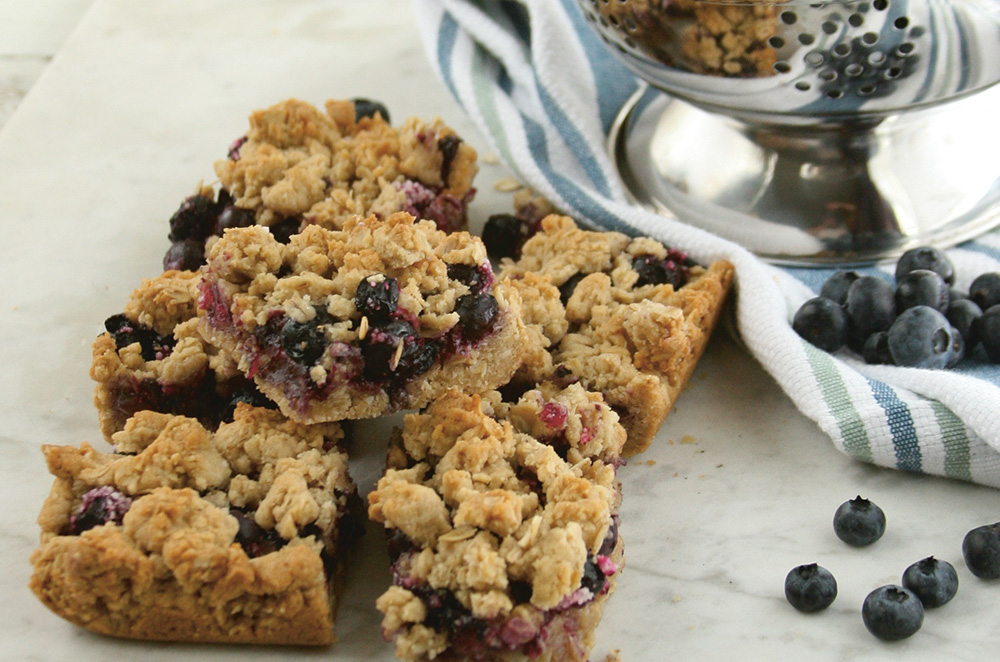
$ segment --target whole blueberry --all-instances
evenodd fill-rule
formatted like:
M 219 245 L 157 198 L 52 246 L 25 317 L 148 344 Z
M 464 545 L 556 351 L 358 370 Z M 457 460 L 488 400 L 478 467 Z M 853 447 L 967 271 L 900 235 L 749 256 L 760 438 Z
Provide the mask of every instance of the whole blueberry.
M 895 277 L 898 284 L 907 273 L 918 269 L 934 271 L 949 285 L 955 284 L 955 273 L 953 264 L 944 251 L 935 247 L 925 246 L 908 250 L 898 259 L 895 271 Z
M 946 367 L 953 355 L 955 336 L 961 337 L 944 315 L 931 307 L 921 305 L 906 310 L 893 322 L 888 332 L 888 340 L 890 352 L 896 365 L 902 366 L 935 369 Z
M 583 575 L 581 579 L 581 588 L 589 589 L 594 596 L 599 595 L 604 588 L 606 583 L 606 577 L 598 565 L 593 558 L 588 558 L 585 564 Z
M 907 638 L 917 632 L 922 625 L 924 617 L 924 608 L 919 598 L 911 591 L 901 586 L 887 585 L 878 588 L 869 593 L 862 605 L 862 618 L 867 629 L 878 638 L 887 641 L 895 641 Z
M 521 248 L 526 238 L 527 229 L 523 221 L 514 215 L 501 213 L 492 215 L 486 220 L 482 233 L 482 240 L 490 257 L 496 260 L 507 258 L 517 259 L 520 255 Z
M 469 342 L 474 342 L 485 336 L 492 328 L 499 311 L 498 301 L 491 294 L 485 293 L 479 294 L 467 294 L 458 298 L 455 305 L 455 311 L 460 317 L 458 330 L 462 338 Z
M 162 266 L 165 271 L 170 270 L 195 271 L 205 263 L 205 250 L 203 241 L 196 239 L 187 239 L 173 242 L 164 255 Z
M 896 293 L 896 309 L 898 313 L 918 305 L 924 305 L 932 307 L 941 312 L 946 312 L 949 302 L 949 287 L 937 272 L 924 269 L 916 269 L 907 273 L 897 282 Z
M 397 279 L 379 274 L 360 280 L 357 288 L 354 300 L 355 306 L 359 313 L 369 318 L 369 322 L 377 324 L 387 321 L 398 308 L 399 286 Z
M 866 363 L 872 365 L 892 365 L 893 361 L 888 342 L 888 332 L 884 331 L 879 331 L 871 335 L 866 341 L 862 349 L 862 356 Z
M 382 119 L 387 123 L 391 122 L 389 113 L 385 105 L 380 102 L 365 98 L 352 98 L 355 109 L 355 122 L 365 117 L 373 117 L 377 114 L 381 115 Z
M 972 281 L 969 290 L 969 297 L 984 311 L 991 307 L 1000 303 L 1000 273 L 994 272 L 988 272 L 980 275 Z
M 241 208 L 232 203 L 224 206 L 220 212 L 216 221 L 216 233 L 221 235 L 226 229 L 234 228 L 247 227 L 255 224 L 255 215 L 253 210 Z
M 833 518 L 833 525 L 836 535 L 845 542 L 853 546 L 867 546 L 881 538 L 884 533 L 886 525 L 886 517 L 881 508 L 867 499 L 857 496 L 856 498 L 845 502 L 838 507 Z
M 963 337 L 968 352 L 978 343 L 977 326 L 977 321 L 982 315 L 982 311 L 976 303 L 969 299 L 960 299 L 951 302 L 945 314 L 947 319 L 952 325 Z
M 962 544 L 963 557 L 970 571 L 979 578 L 990 580 L 1000 579 L 1000 522 L 989 525 L 984 525 L 971 530 L 966 535 Z
M 975 325 L 976 333 L 980 343 L 985 350 L 990 360 L 994 363 L 1000 363 L 1000 304 L 998 304 L 986 309 Z
M 280 334 L 282 347 L 291 359 L 305 366 L 313 366 L 323 354 L 327 346 L 325 331 L 317 324 L 315 319 L 307 322 L 297 322 L 288 318 L 282 326 Z
M 966 346 L 964 338 L 958 330 L 952 327 L 951 332 L 951 343 L 945 368 L 954 368 L 964 359 L 966 352 Z
M 846 308 L 850 322 L 849 341 L 853 349 L 860 350 L 869 336 L 878 331 L 887 330 L 896 318 L 895 297 L 894 288 L 886 281 L 874 276 L 861 276 L 849 286 L 846 304 Z
M 907 567 L 902 576 L 902 585 L 917 595 L 925 608 L 936 608 L 948 602 L 956 595 L 958 588 L 958 576 L 954 566 L 946 561 L 942 561 L 930 556 Z
M 819 294 L 820 296 L 831 300 L 841 305 L 845 305 L 848 291 L 852 283 L 861 276 L 855 271 L 849 270 L 838 270 L 828 278 L 821 287 Z
M 458 264 L 449 264 L 447 268 L 448 278 L 467 285 L 473 293 L 477 293 L 481 292 L 491 284 L 493 279 L 492 272 L 488 267 L 483 267 L 478 265 Z
M 433 366 L 441 352 L 441 346 L 439 341 L 421 338 L 412 325 L 404 319 L 394 319 L 384 325 L 371 328 L 362 342 L 362 354 L 364 361 L 364 377 L 373 382 L 386 382 L 394 379 L 401 380 L 426 372 Z
M 784 587 L 786 599 L 797 610 L 808 613 L 819 611 L 825 609 L 835 600 L 838 591 L 836 579 L 829 571 L 814 563 L 795 567 L 786 576 Z
M 170 218 L 169 222 L 170 230 L 168 238 L 173 242 L 189 239 L 203 240 L 209 236 L 214 228 L 217 214 L 215 201 L 210 197 L 199 195 L 194 195 L 186 198 Z
M 639 276 L 635 286 L 640 287 L 647 285 L 657 285 L 669 283 L 676 289 L 680 288 L 687 282 L 686 255 L 679 253 L 674 254 L 668 254 L 667 258 L 661 258 L 652 254 L 644 254 L 635 256 L 632 261 L 632 268 L 637 272 Z
M 564 306 L 568 304 L 569 300 L 579 283 L 588 274 L 580 273 L 579 272 L 574 274 L 561 285 L 559 287 L 560 299 Z
M 795 314 L 791 325 L 798 335 L 818 348 L 828 352 L 835 352 L 844 346 L 847 340 L 848 328 L 848 319 L 843 307 L 832 300 L 822 297 L 815 297 L 802 304 Z
M 302 219 L 296 215 L 291 217 L 287 217 L 269 226 L 269 229 L 272 235 L 279 243 L 288 244 L 292 235 L 298 233 L 302 223 Z

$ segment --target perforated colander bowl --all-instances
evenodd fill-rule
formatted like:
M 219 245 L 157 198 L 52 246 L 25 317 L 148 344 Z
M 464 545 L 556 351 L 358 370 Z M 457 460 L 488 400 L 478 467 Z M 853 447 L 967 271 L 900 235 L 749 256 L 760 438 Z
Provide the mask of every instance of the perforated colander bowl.
M 763 113 L 794 114 L 882 114 L 953 99 L 980 90 L 1000 80 L 1000 2 L 993 0 L 843 0 L 810 4 L 799 0 L 758 2 L 719 0 L 579 0 L 580 6 L 599 34 L 637 75 L 662 90 L 699 104 Z

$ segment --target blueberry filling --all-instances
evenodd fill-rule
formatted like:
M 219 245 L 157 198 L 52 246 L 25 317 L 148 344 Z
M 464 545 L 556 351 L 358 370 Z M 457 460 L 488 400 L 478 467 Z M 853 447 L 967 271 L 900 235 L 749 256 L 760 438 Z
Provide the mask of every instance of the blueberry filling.
M 258 525 L 251 514 L 237 508 L 230 508 L 230 514 L 236 518 L 239 526 L 235 540 L 251 558 L 261 556 L 284 547 L 287 543 L 274 529 L 264 529 Z
M 636 286 L 671 284 L 676 290 L 686 284 L 689 278 L 692 263 L 685 253 L 669 248 L 666 258 L 660 258 L 651 254 L 638 255 L 633 258 L 632 267 L 639 275 Z
M 370 329 L 361 344 L 361 350 L 364 361 L 364 378 L 372 382 L 384 382 L 393 378 L 402 379 L 425 373 L 433 366 L 441 352 L 441 344 L 438 340 L 421 338 L 412 325 L 405 320 L 395 319 L 383 326 Z
M 406 180 L 396 184 L 396 188 L 405 195 L 403 210 L 409 213 L 416 218 L 434 221 L 438 228 L 445 232 L 452 232 L 460 230 L 467 226 L 467 208 L 475 194 L 475 189 L 470 189 L 461 199 L 451 194 L 443 192 L 439 187 L 431 187 L 415 180 Z
M 492 269 L 487 265 L 450 264 L 447 269 L 448 277 L 469 287 L 473 294 L 477 294 L 481 293 L 492 285 L 494 281 Z
M 238 161 L 240 157 L 239 150 L 247 140 L 247 136 L 244 135 L 233 141 L 229 146 L 227 155 L 230 160 L 234 161 Z
M 399 286 L 396 279 L 379 275 L 363 279 L 359 283 L 354 300 L 355 306 L 359 313 L 369 318 L 369 323 L 379 324 L 388 321 L 398 308 Z
M 116 348 L 120 350 L 135 343 L 139 343 L 141 347 L 141 353 L 144 360 L 150 361 L 164 358 L 170 354 L 173 348 L 173 338 L 161 336 L 151 329 L 131 321 L 123 314 L 117 314 L 105 319 L 105 328 L 114 340 Z
M 310 321 L 302 323 L 286 318 L 280 332 L 281 344 L 290 359 L 301 364 L 310 366 L 314 365 L 324 352 L 326 348 L 326 339 L 324 331 L 317 322 L 318 317 Z
M 69 529 L 71 535 L 78 535 L 83 532 L 109 522 L 120 524 L 131 505 L 131 499 L 108 485 L 91 489 L 83 495 L 81 503 L 70 518 Z

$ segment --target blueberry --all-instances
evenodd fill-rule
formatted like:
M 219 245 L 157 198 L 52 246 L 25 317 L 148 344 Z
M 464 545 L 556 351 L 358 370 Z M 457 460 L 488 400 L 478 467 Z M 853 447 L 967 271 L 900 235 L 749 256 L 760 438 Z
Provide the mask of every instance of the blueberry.
M 496 260 L 506 258 L 519 259 L 521 249 L 526 237 L 526 228 L 524 222 L 516 216 L 509 214 L 494 214 L 489 217 L 485 223 L 482 234 L 482 240 L 490 257 Z
M 640 275 L 635 286 L 640 287 L 647 285 L 671 284 L 676 290 L 687 283 L 688 265 L 687 255 L 678 251 L 668 250 L 667 258 L 660 258 L 651 254 L 636 255 L 632 261 L 632 268 Z
M 977 326 L 977 321 L 982 315 L 982 311 L 976 303 L 969 299 L 962 299 L 951 302 L 946 312 L 947 319 L 962 336 L 968 352 L 978 343 Z
M 888 340 L 888 332 L 884 331 L 880 331 L 871 335 L 866 341 L 862 349 L 862 356 L 866 363 L 872 365 L 893 365 L 893 359 L 889 349 Z
M 117 314 L 105 319 L 105 329 L 112 335 L 117 349 L 122 349 L 134 343 L 140 343 L 142 358 L 147 361 L 162 358 L 172 350 L 172 338 L 161 336 L 154 331 L 130 320 L 123 314 Z
M 560 295 L 560 299 L 564 306 L 567 305 L 569 300 L 579 283 L 587 274 L 581 273 L 576 273 L 559 286 Z
M 897 283 L 908 273 L 914 270 L 921 269 L 933 271 L 939 274 L 948 285 L 954 284 L 955 280 L 954 266 L 944 251 L 934 247 L 919 247 L 906 251 L 898 260 L 895 271 L 895 276 Z
M 885 530 L 886 524 L 886 518 L 881 508 L 867 499 L 859 496 L 840 505 L 834 515 L 833 522 L 834 531 L 841 540 L 853 546 L 867 546 L 881 538 Z
M 907 638 L 917 632 L 922 625 L 924 617 L 924 608 L 919 598 L 911 591 L 901 586 L 887 585 L 878 588 L 869 593 L 862 606 L 862 615 L 865 626 L 874 636 L 886 641 L 895 641 Z
M 833 575 L 826 569 L 814 563 L 795 567 L 786 576 L 784 587 L 786 599 L 793 607 L 802 612 L 810 613 L 826 609 L 835 599 L 838 592 L 837 583 Z
M 613 515 L 611 523 L 598 553 L 599 556 L 610 556 L 617 544 L 618 538 L 618 517 Z
M 848 342 L 853 349 L 860 350 L 869 336 L 875 332 L 887 330 L 896 317 L 894 288 L 886 281 L 874 276 L 861 276 L 850 285 L 847 296 L 846 305 L 850 325 Z
M 170 230 L 168 238 L 173 242 L 189 239 L 203 240 L 210 235 L 214 227 L 217 214 L 215 202 L 212 198 L 200 195 L 194 195 L 185 199 L 169 220 Z
M 130 498 L 110 486 L 102 486 L 90 490 L 83 495 L 80 505 L 71 516 L 69 525 L 71 534 L 78 534 L 109 522 L 121 524 L 124 516 L 130 507 L 132 502 Z
M 391 122 L 389 113 L 385 105 L 380 102 L 371 100 L 366 98 L 352 98 L 355 109 L 355 122 L 365 117 L 373 117 L 377 114 L 381 115 L 382 119 L 387 123 Z
M 302 219 L 296 216 L 285 218 L 270 226 L 269 229 L 274 238 L 280 243 L 285 244 L 289 243 L 291 236 L 297 233 L 301 227 Z
M 857 272 L 848 270 L 839 270 L 830 276 L 822 285 L 819 294 L 820 296 L 831 300 L 841 305 L 846 305 L 847 294 L 851 284 L 861 276 Z
M 805 302 L 798 310 L 793 319 L 792 326 L 798 335 L 820 349 L 829 352 L 835 352 L 844 346 L 847 340 L 848 328 L 848 319 L 843 307 L 831 300 L 823 297 L 815 297 Z
M 461 336 L 465 341 L 474 342 L 485 336 L 493 326 L 499 311 L 499 307 L 495 298 L 491 294 L 484 293 L 480 294 L 467 294 L 460 297 L 456 300 L 455 310 L 460 316 L 459 329 Z
M 165 254 L 163 259 L 162 266 L 165 271 L 170 270 L 195 271 L 205 264 L 204 242 L 194 239 L 187 239 L 173 242 Z
M 951 332 L 951 343 L 945 368 L 951 368 L 955 367 L 964 359 L 966 352 L 966 345 L 963 337 L 958 330 L 952 327 Z
M 970 571 L 979 578 L 990 580 L 1000 579 L 1000 521 L 991 525 L 984 525 L 971 530 L 966 535 L 962 544 L 963 557 Z
M 438 141 L 437 146 L 442 156 L 442 164 L 440 172 L 441 180 L 447 183 L 450 173 L 451 165 L 463 140 L 456 135 L 450 134 L 444 136 Z
M 241 208 L 231 203 L 224 206 L 220 212 L 216 221 L 216 234 L 220 235 L 227 229 L 234 228 L 247 227 L 255 224 L 255 215 L 253 210 Z
M 981 344 L 985 350 L 990 360 L 994 363 L 1000 363 L 1000 303 L 985 310 L 975 325 L 976 334 Z
M 401 319 L 395 319 L 383 326 L 371 328 L 362 342 L 362 356 L 364 360 L 363 377 L 374 382 L 383 382 L 393 378 L 402 379 L 425 372 L 433 366 L 442 350 L 439 341 L 422 339 L 409 322 Z
M 991 307 L 1000 303 L 1000 273 L 994 272 L 987 272 L 976 277 L 970 286 L 969 293 L 969 297 L 984 311 Z
M 924 269 L 916 269 L 907 273 L 897 282 L 896 293 L 896 309 L 898 313 L 918 305 L 924 305 L 932 307 L 941 312 L 946 312 L 949 302 L 949 287 L 937 272 Z
M 946 367 L 955 351 L 954 344 L 961 336 L 942 313 L 927 306 L 917 306 L 903 312 L 891 326 L 888 333 L 889 348 L 895 364 L 901 366 L 935 369 Z
M 449 264 L 447 268 L 448 277 L 453 280 L 460 282 L 468 286 L 473 293 L 478 293 L 482 291 L 492 283 L 492 272 L 484 268 L 477 265 L 457 264 Z
M 249 557 L 258 557 L 277 550 L 285 545 L 286 541 L 273 529 L 265 529 L 257 524 L 253 516 L 245 511 L 235 508 L 230 508 L 230 513 L 238 522 L 239 528 L 234 541 L 240 545 Z
M 455 633 L 472 625 L 475 620 L 471 613 L 457 598 L 451 591 L 441 589 L 437 590 L 421 586 L 416 592 L 424 601 L 426 609 L 424 624 L 434 630 Z
M 360 280 L 354 299 L 355 306 L 359 313 L 369 318 L 369 323 L 380 324 L 388 320 L 396 311 L 398 306 L 399 288 L 398 281 L 394 278 L 379 274 Z
M 958 576 L 954 566 L 946 561 L 942 561 L 930 556 L 907 567 L 902 576 L 902 585 L 917 595 L 925 608 L 935 608 L 945 604 L 956 595 L 958 588 Z
M 592 594 L 596 596 L 604 589 L 606 582 L 606 577 L 593 558 L 588 558 L 585 564 L 583 575 L 581 579 L 581 587 L 590 590 Z
M 315 319 L 304 323 L 297 322 L 291 319 L 287 319 L 281 328 L 280 334 L 282 346 L 291 359 L 305 366 L 313 366 L 323 354 L 327 346 L 325 333 Z

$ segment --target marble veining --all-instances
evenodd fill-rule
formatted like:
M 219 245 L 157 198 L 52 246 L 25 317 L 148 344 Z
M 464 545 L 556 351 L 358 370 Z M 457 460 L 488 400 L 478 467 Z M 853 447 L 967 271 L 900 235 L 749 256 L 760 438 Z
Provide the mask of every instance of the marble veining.
M 152 644 L 97 637 L 67 624 L 47 611 L 27 589 L 38 511 L 51 483 L 38 448 L 43 443 L 76 444 L 99 439 L 89 377 L 90 342 L 143 276 L 155 275 L 166 244 L 166 218 L 200 179 L 212 180 L 211 164 L 244 129 L 247 112 L 293 95 L 318 104 L 328 97 L 367 96 L 385 101 L 395 118 L 440 115 L 485 155 L 491 152 L 426 63 L 409 5 L 401 0 L 265 2 L 186 0 L 155 4 L 96 0 L 0 134 L 0 279 L 0 504 L 0 554 L 6 570 L 0 578 L 0 662 L 231 660 L 393 660 L 392 648 L 382 640 L 373 601 L 388 583 L 384 541 L 373 526 L 349 575 L 338 622 L 339 644 L 322 651 Z M 606 608 L 593 660 L 617 648 L 627 662 L 663 660 L 769 659 L 852 660 L 994 660 L 1000 640 L 1000 585 L 976 580 L 961 562 L 960 543 L 968 529 L 1000 519 L 1000 491 L 872 467 L 843 457 L 735 341 L 720 332 L 651 449 L 622 468 L 621 531 L 626 543 L 626 567 Z M 898 580 L 906 565 L 932 554 L 955 564 L 961 579 L 955 601 L 927 615 L 922 631 L 907 641 L 886 645 L 866 633 L 859 608 L 869 589 Z M 783 600 L 783 577 L 795 564 L 820 562 L 837 576 L 840 597 L 826 612 L 805 617 Z M 835 507 L 860 493 L 882 505 L 889 520 L 885 537 L 869 549 L 848 548 L 834 536 L 831 523 Z M 362 424 L 351 467 L 363 491 L 372 489 L 391 419 Z M 475 227 L 491 213 L 510 210 L 511 196 L 493 188 L 509 172 L 484 161 L 472 213 Z

